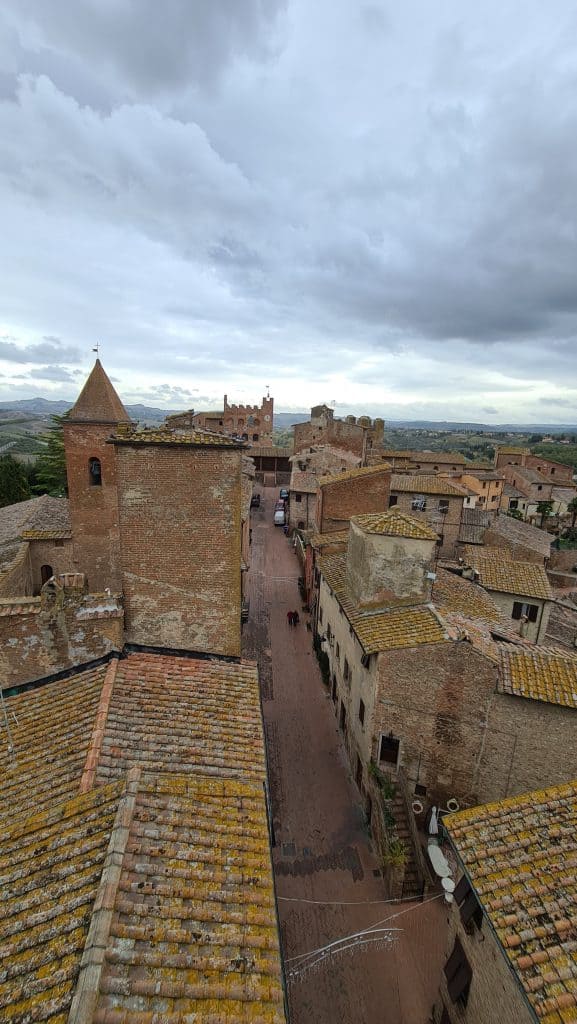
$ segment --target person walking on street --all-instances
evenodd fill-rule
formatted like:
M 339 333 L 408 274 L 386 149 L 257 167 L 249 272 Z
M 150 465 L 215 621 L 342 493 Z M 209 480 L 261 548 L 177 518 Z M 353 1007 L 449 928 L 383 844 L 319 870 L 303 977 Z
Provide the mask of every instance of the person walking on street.
M 288 611 L 287 614 L 287 622 L 288 626 L 292 628 L 292 627 L 294 623 L 294 614 L 292 611 Z
M 300 620 L 298 611 L 296 609 L 292 614 L 293 625 L 296 626 L 298 625 Z

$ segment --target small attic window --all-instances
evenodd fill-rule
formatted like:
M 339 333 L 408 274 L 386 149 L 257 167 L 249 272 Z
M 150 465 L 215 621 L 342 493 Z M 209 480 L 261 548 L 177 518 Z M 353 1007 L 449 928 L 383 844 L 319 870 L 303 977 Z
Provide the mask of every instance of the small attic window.
M 90 486 L 102 486 L 102 473 L 100 460 L 96 457 L 91 457 L 89 460 L 89 482 Z

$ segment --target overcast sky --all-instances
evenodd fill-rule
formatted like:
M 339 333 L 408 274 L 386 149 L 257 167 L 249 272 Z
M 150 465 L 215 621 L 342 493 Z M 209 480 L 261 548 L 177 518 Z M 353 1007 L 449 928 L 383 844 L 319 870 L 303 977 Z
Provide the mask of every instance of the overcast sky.
M 485 0 L 481 3 L 334 0 L 2 0 L 0 18 L 0 398 L 75 398 L 93 359 L 92 346 L 99 341 L 102 360 L 124 400 L 177 408 L 219 407 L 224 391 L 231 401 L 258 402 L 269 384 L 278 410 L 334 401 L 337 413 L 366 412 L 393 418 L 470 419 L 487 422 L 577 422 L 577 7 L 568 0 Z

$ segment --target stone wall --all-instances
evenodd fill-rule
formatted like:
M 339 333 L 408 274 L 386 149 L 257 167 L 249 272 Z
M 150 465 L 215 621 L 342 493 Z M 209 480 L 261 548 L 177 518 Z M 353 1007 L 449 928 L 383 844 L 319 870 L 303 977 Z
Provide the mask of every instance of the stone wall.
M 548 785 L 556 785 L 577 778 L 577 745 L 574 740 L 577 733 L 577 709 L 496 693 L 491 702 L 487 719 L 487 732 L 480 764 L 478 787 L 481 802 L 499 800 Z
M 32 571 L 30 559 L 30 551 L 28 542 L 15 543 L 8 552 L 2 551 L 5 558 L 4 566 L 0 573 L 0 598 L 15 598 L 22 595 L 28 596 L 33 594 Z
M 0 667 L 4 686 L 30 681 L 101 657 L 113 650 L 121 650 L 123 643 L 123 610 L 118 598 L 113 596 L 87 594 L 81 575 L 76 574 L 71 585 L 45 585 L 40 597 L 21 598 L 17 601 L 0 601 Z
M 520 986 L 507 962 L 503 950 L 487 922 L 484 918 L 480 930 L 475 926 L 470 935 L 462 925 L 458 908 L 453 904 L 447 907 L 448 927 L 445 962 L 449 959 L 457 936 L 472 971 L 472 978 L 466 1007 L 453 1003 L 448 993 L 445 975 L 441 972 L 440 989 L 434 1012 L 434 1021 L 438 1024 L 442 1019 L 444 1006 L 451 1024 L 532 1024 L 536 1019 L 527 1004 Z
M 39 540 L 29 541 L 33 594 L 39 594 L 43 583 L 41 570 L 44 565 L 51 566 L 54 575 L 75 572 L 73 544 L 72 539 L 63 539 L 61 540 Z
M 121 442 L 118 446 L 118 485 L 122 562 L 122 590 L 124 594 L 127 638 L 129 642 L 234 656 L 240 656 L 241 578 L 241 451 L 222 448 L 202 448 L 189 445 L 133 445 Z
M 294 425 L 294 450 L 295 454 L 312 445 L 323 444 L 345 449 L 366 460 L 372 451 L 382 447 L 384 435 L 384 421 L 380 419 L 371 421 L 369 417 L 361 417 L 357 419 L 353 416 L 349 416 L 344 420 L 335 420 L 332 409 L 321 406 L 311 409 L 311 420 Z

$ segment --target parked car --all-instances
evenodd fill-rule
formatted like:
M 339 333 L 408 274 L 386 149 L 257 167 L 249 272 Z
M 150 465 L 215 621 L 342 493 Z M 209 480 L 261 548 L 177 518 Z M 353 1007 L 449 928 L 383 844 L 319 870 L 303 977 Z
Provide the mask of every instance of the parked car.
M 256 493 L 252 495 L 250 505 L 251 508 L 256 508 L 260 507 L 261 497 L 260 493 Z
M 280 509 L 275 509 L 273 522 L 275 526 L 284 526 L 286 521 L 285 511 L 283 507 Z
M 279 494 L 279 498 L 285 500 L 285 501 L 289 499 L 289 492 L 286 488 L 281 488 Z

